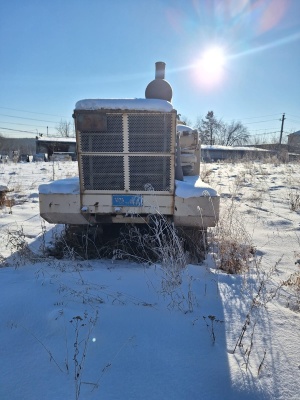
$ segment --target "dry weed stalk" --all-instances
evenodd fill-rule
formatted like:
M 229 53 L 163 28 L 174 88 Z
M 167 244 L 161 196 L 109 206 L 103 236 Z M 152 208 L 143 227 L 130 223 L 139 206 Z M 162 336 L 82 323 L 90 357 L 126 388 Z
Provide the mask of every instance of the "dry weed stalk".
M 24 231 L 22 226 L 14 229 L 8 229 L 5 234 L 6 248 L 10 251 L 13 263 L 15 268 L 16 268 L 22 265 L 25 265 L 27 261 L 35 262 L 41 259 L 35 255 L 32 251 L 28 245 Z
M 291 211 L 296 211 L 296 212 L 300 210 L 300 192 L 298 189 L 294 188 L 290 188 L 288 195 L 289 201 L 289 206 Z
M 296 271 L 296 272 L 290 275 L 286 280 L 282 282 L 281 287 L 285 287 L 289 291 L 288 296 L 288 307 L 293 310 L 296 311 L 300 311 L 300 271 Z
M 220 324 L 225 322 L 222 320 L 217 319 L 214 315 L 209 315 L 206 317 L 207 316 L 203 316 L 203 321 L 204 319 L 207 328 L 209 332 L 211 337 L 212 343 L 214 345 L 216 340 L 215 329 L 215 324 Z M 209 324 L 206 318 L 208 318 L 210 322 Z
M 258 368 L 257 375 L 258 377 L 264 364 L 265 359 L 266 355 L 266 350 L 265 348 L 262 360 L 260 363 L 259 367 Z
M 0 207 L 2 207 L 8 204 L 7 203 L 6 191 L 1 191 L 0 194 Z
M 70 321 L 74 329 L 74 335 L 75 333 L 73 348 L 74 346 L 74 353 L 73 357 L 74 365 L 74 371 L 75 393 L 75 399 L 79 400 L 81 391 L 81 387 L 83 383 L 87 383 L 82 381 L 82 375 L 84 371 L 84 368 L 87 355 L 88 345 L 90 341 L 92 331 L 96 324 L 98 316 L 98 312 L 96 309 L 96 313 L 94 317 L 89 317 L 87 312 L 85 312 L 83 318 L 79 315 L 73 317 Z M 83 328 L 87 329 L 86 337 L 82 337 L 82 330 Z
M 164 217 L 160 215 L 151 215 L 151 221 L 147 226 L 140 228 L 135 225 L 130 226 L 127 232 L 123 233 L 122 242 L 123 250 L 119 251 L 118 256 L 129 257 L 139 261 L 150 263 L 155 262 L 160 262 L 165 273 L 165 291 L 181 284 L 181 271 L 187 266 L 187 261 L 183 245 L 183 241 L 177 233 L 173 225 Z
M 213 172 L 213 170 L 211 169 L 207 169 L 207 167 L 205 163 L 204 162 L 201 166 L 200 176 L 202 181 L 206 183 L 210 183 L 210 178 Z
M 236 274 L 249 269 L 250 263 L 253 257 L 255 250 L 250 236 L 246 230 L 243 220 L 237 209 L 237 205 L 233 202 L 230 203 L 223 211 L 220 219 L 215 229 L 214 237 L 212 239 L 217 248 L 216 263 L 217 267 L 231 274 Z
M 300 310 L 300 251 L 295 251 L 294 254 L 295 260 L 295 264 L 298 269 L 294 272 L 289 275 L 288 278 L 281 282 L 280 287 L 279 285 L 278 291 L 282 291 L 285 290 L 284 297 L 288 298 L 287 299 L 287 305 L 291 310 L 299 312 Z M 300 236 L 296 235 L 299 247 L 300 245 Z
M 65 226 L 64 230 L 55 235 L 52 246 L 45 249 L 48 254 L 59 259 L 86 260 L 95 258 L 99 259 L 105 255 L 105 250 L 101 241 L 101 237 L 97 235 L 97 231 L 92 227 Z
M 74 331 L 73 355 L 74 369 L 75 399 L 80 400 L 81 388 L 82 384 L 88 384 L 97 387 L 99 386 L 95 383 L 86 382 L 82 381 L 82 376 L 84 371 L 87 355 L 89 343 L 91 342 L 91 334 L 97 322 L 98 316 L 98 310 L 96 310 L 94 316 L 89 316 L 85 310 L 83 317 L 79 315 L 73 317 L 70 321 Z M 64 361 L 64 366 L 62 366 L 58 359 L 54 357 L 52 352 L 42 340 L 37 337 L 37 335 L 25 326 L 19 323 L 13 322 L 11 324 L 11 328 L 16 328 L 20 327 L 35 339 L 39 343 L 49 356 L 49 360 L 53 362 L 61 373 L 68 375 L 70 371 L 69 362 L 69 355 L 67 338 L 65 338 L 66 353 L 66 357 Z M 61 310 L 59 315 L 63 315 L 63 311 Z

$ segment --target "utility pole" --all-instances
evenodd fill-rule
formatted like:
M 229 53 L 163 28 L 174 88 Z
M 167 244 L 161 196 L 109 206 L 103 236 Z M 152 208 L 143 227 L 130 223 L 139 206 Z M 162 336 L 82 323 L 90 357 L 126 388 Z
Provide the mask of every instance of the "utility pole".
M 281 128 L 280 135 L 279 144 L 281 145 L 282 140 L 282 136 L 283 132 L 284 122 L 286 118 L 285 117 L 285 113 L 283 113 L 281 121 L 282 122 L 281 124 Z

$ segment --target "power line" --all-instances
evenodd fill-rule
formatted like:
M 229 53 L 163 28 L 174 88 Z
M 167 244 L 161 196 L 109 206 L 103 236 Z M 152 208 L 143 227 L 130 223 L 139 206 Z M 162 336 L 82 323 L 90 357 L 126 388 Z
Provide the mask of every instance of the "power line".
M 21 117 L 12 115 L 0 114 L 2 116 L 14 118 L 23 119 L 36 121 L 43 122 L 48 122 L 52 123 L 56 121 L 52 121 L 44 120 L 36 119 L 25 117 Z
M 254 124 L 267 122 L 276 121 L 275 119 L 271 119 L 273 120 L 258 121 L 245 123 L 244 125 Z
M 0 127 L 0 129 L 8 130 L 16 132 L 20 132 L 29 133 L 37 135 L 37 132 L 29 131 L 14 129 L 7 128 L 3 127 Z
M 23 112 L 34 114 L 43 115 L 53 116 L 61 118 L 69 118 L 69 117 L 58 115 L 46 113 L 35 112 L 26 110 L 22 110 L 13 108 L 5 107 L 0 106 L 0 109 L 4 109 L 9 110 Z M 268 117 L 281 115 L 281 113 L 277 113 L 275 114 L 271 114 L 260 116 L 253 117 L 249 117 L 237 118 L 240 120 L 251 119 L 264 118 Z M 229 118 L 227 117 L 225 118 L 229 120 L 231 118 Z M 297 118 L 299 117 L 297 116 L 293 116 Z M 235 116 L 234 119 L 237 119 Z M 23 117 L 19 117 L 17 118 L 21 118 Z
M 45 128 L 49 127 L 49 124 L 48 126 L 32 125 L 33 124 L 18 123 L 12 122 L 0 121 L 0 123 L 17 125 L 33 126 L 34 126 L 38 128 Z M 54 126 L 50 126 L 52 128 L 56 128 Z
M 299 116 L 295 116 L 291 114 L 287 114 L 289 115 L 300 120 L 300 117 Z
M 63 116 L 50 114 L 44 113 L 34 112 L 30 111 L 22 110 L 11 108 L 5 107 L 1 107 L 0 105 L 0 109 L 4 109 L 16 111 L 29 113 L 34 114 L 45 115 L 58 117 L 63 118 L 68 118 Z
M 233 118 L 225 117 L 225 120 L 244 120 L 251 119 L 264 118 L 274 116 L 278 116 L 278 118 L 281 114 L 279 113 L 275 113 L 277 114 L 271 114 L 262 116 L 252 117 L 247 117 L 239 118 L 235 117 Z
M 277 114 L 272 114 L 263 116 L 253 117 L 247 117 L 241 118 L 242 120 L 247 119 L 253 119 L 260 118 L 264 118 L 277 115 L 281 113 L 275 113 Z
M 277 131 L 272 132 L 268 132 L 257 134 L 253 134 L 253 136 L 265 136 L 266 135 L 279 133 L 278 129 Z
M 300 118 L 299 121 L 297 121 L 293 119 L 289 118 L 289 121 L 293 121 L 292 122 L 300 124 Z
M 292 121 L 298 123 L 300 123 L 300 117 L 290 114 L 286 113 L 286 120 Z M 277 114 L 272 114 L 268 115 L 255 117 L 253 117 L 235 118 L 233 119 L 241 121 L 249 119 L 265 118 L 264 117 L 279 115 Z M 256 121 L 245 123 L 243 123 L 243 125 L 254 124 L 258 123 L 262 123 L 272 121 L 276 121 L 277 119 L 271 119 L 273 120 L 261 121 Z M 298 119 L 298 121 L 295 120 L 290 118 L 290 116 L 294 118 Z M 226 120 L 229 120 L 229 118 L 226 118 Z M 280 122 L 281 120 L 281 118 L 279 118 Z
M 274 127 L 270 128 L 263 128 L 255 129 L 255 132 L 260 131 L 264 131 L 262 130 L 266 131 L 267 129 L 267 131 L 271 130 L 275 130 L 278 128 L 276 127 L 272 128 Z

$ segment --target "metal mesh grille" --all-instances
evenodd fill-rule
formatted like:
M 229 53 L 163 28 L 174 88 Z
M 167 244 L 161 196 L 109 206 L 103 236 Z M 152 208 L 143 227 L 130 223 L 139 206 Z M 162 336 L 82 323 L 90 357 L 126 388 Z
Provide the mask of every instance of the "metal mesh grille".
M 83 190 L 118 191 L 133 191 L 142 192 L 150 190 L 161 192 L 165 191 L 169 192 L 174 185 L 171 181 L 172 171 L 171 163 L 173 159 L 173 145 L 174 115 L 170 113 L 124 113 L 106 113 L 107 119 L 107 131 L 80 131 L 79 150 L 79 156 Z
M 107 115 L 107 132 L 81 132 L 81 148 L 82 152 L 103 152 L 123 152 L 123 128 L 122 115 Z
M 170 161 L 170 157 L 166 157 L 162 156 L 158 157 L 153 156 L 153 157 L 134 156 L 130 156 L 129 159 L 130 188 L 130 190 L 143 191 L 149 190 L 160 191 L 169 191 L 171 185 L 170 178 L 171 168 Z
M 82 161 L 83 182 L 84 190 L 124 190 L 124 162 L 122 156 L 93 156 L 83 155 L 81 159 Z
M 131 115 L 128 115 L 129 137 L 129 152 L 143 152 L 166 153 L 171 151 L 172 118 L 170 114 L 135 114 Z

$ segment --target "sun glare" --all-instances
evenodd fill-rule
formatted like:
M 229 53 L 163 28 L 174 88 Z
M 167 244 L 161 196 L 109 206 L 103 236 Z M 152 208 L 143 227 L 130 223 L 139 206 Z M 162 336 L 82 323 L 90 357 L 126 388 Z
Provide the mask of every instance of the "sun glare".
M 202 55 L 197 65 L 198 74 L 198 78 L 200 79 L 201 84 L 210 87 L 218 84 L 222 79 L 224 71 L 224 67 L 226 62 L 226 58 L 224 50 L 220 47 L 211 47 L 206 50 Z
M 201 61 L 205 67 L 209 69 L 213 68 L 214 69 L 218 69 L 224 66 L 225 60 L 224 50 L 218 47 L 207 49 L 204 53 Z

